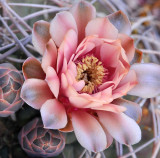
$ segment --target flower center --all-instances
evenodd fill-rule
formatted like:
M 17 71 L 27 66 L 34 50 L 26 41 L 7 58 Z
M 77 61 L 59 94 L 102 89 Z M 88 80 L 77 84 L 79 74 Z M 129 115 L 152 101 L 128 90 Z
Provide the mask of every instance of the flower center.
M 102 84 L 103 78 L 105 74 L 105 70 L 103 66 L 101 61 L 99 61 L 99 59 L 93 56 L 86 56 L 86 57 L 82 59 L 82 61 L 77 64 L 77 74 L 76 78 L 78 81 L 83 80 L 85 81 L 85 85 L 81 91 L 81 92 L 85 92 L 91 94 L 92 94 L 96 87 Z

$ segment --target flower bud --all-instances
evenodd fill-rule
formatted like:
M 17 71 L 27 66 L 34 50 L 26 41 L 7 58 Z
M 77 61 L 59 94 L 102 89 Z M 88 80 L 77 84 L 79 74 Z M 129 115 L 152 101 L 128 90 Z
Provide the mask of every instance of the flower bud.
M 59 154 L 63 151 L 65 144 L 65 140 L 64 136 L 60 131 L 56 130 L 52 130 L 43 128 L 43 126 L 42 121 L 38 118 L 36 118 L 30 122 L 23 127 L 19 134 L 19 142 L 22 148 L 29 156 L 34 157 L 50 157 L 55 156 Z

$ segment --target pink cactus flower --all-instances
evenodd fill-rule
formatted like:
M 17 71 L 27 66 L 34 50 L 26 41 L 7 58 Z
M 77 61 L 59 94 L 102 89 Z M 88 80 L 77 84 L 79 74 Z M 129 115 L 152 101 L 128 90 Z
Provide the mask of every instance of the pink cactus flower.
M 59 155 L 63 150 L 65 146 L 65 138 L 62 132 L 57 131 L 59 130 L 54 130 L 44 129 L 43 126 L 41 119 L 37 118 L 35 118 L 35 119 L 25 125 L 21 130 L 18 136 L 19 140 L 19 142 L 22 148 L 29 156 L 34 157 L 51 157 Z
M 19 71 L 12 65 L 8 63 L 2 63 L 4 64 L 0 64 L 0 117 L 7 117 L 13 114 L 22 107 L 23 103 L 24 103 L 22 99 L 20 97 L 20 93 L 21 87 L 23 83 L 24 80 L 23 77 Z
M 58 13 L 50 23 L 43 21 L 39 21 L 34 24 L 33 33 L 33 45 L 42 56 L 42 63 L 34 58 L 28 58 L 23 65 L 23 73 L 26 80 L 22 88 L 21 96 L 26 103 L 32 107 L 40 110 L 43 123 L 45 128 L 52 129 L 58 129 L 64 132 L 69 132 L 74 131 L 79 143 L 85 148 L 91 151 L 98 152 L 104 150 L 112 144 L 113 138 L 120 143 L 128 145 L 134 144 L 140 141 L 141 137 L 141 131 L 137 123 L 141 118 L 141 108 L 135 103 L 121 98 L 125 95 L 130 94 L 146 98 L 156 96 L 160 91 L 160 86 L 159 82 L 160 76 L 160 66 L 155 64 L 146 64 L 136 63 L 131 66 L 130 62 L 139 62 L 141 58 L 141 52 L 135 49 L 133 39 L 129 37 L 131 30 L 130 22 L 127 17 L 123 12 L 119 11 L 103 18 L 96 18 L 96 10 L 89 2 L 81 1 L 73 6 L 70 11 L 65 11 Z

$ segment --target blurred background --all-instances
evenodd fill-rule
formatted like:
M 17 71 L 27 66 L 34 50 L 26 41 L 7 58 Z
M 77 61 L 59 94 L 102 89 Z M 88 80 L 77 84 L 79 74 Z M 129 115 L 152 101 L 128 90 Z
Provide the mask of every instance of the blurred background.
M 21 106 L 20 110 L 16 111 L 16 113 L 10 113 L 8 117 L 0 114 L 0 158 L 29 158 L 20 145 L 25 146 L 25 141 L 20 143 L 18 140 L 18 134 L 27 128 L 31 131 L 37 128 L 36 132 L 40 135 L 40 139 L 51 140 L 54 144 L 55 138 L 59 140 L 57 144 L 61 143 L 65 144 L 65 148 L 62 144 L 53 151 L 59 152 L 62 148 L 62 152 L 55 158 L 132 158 L 160 158 L 160 98 L 158 95 L 156 98 L 146 99 L 130 96 L 124 96 L 129 100 L 137 102 L 143 108 L 143 115 L 140 124 L 142 131 L 142 140 L 137 144 L 133 146 L 126 146 L 114 141 L 112 145 L 102 153 L 92 153 L 81 147 L 77 141 L 73 132 L 72 133 L 56 135 L 55 131 L 38 131 L 38 127 L 43 128 L 36 122 L 38 126 L 33 126 L 33 121 L 41 116 L 40 115 L 39 111 L 35 110 L 26 104 L 21 102 L 18 106 Z M 31 37 L 33 23 L 39 20 L 45 20 L 49 22 L 54 17 L 56 13 L 63 10 L 68 10 L 73 4 L 79 0 L 0 0 L 0 64 L 5 63 L 9 63 L 15 66 L 14 70 L 9 67 L 6 71 L 11 73 L 15 72 L 21 74 L 22 64 L 26 58 L 32 55 L 41 60 L 41 56 L 37 53 L 32 44 Z M 143 57 L 142 62 L 150 62 L 160 64 L 160 0 L 87 0 L 97 8 L 97 17 L 103 17 L 118 10 L 122 10 L 129 18 L 132 24 L 132 33 L 131 37 L 135 40 L 135 46 L 143 52 Z M 10 78 L 12 86 L 19 84 L 20 89 L 23 80 L 14 80 L 14 75 Z M 4 102 L 0 102 L 0 111 L 4 111 Z M 16 105 L 19 100 L 13 100 L 11 104 L 15 103 Z M 32 124 L 30 127 L 26 127 L 26 124 L 31 122 Z M 2 77 L 0 79 L 0 86 L 2 86 Z M 40 142 L 34 140 L 35 144 Z M 17 89 L 16 93 L 19 94 L 19 90 Z M 3 82 L 5 82 L 6 76 L 5 80 L 3 77 Z M 37 148 L 32 150 L 37 151 Z M 1 64 L 0 69 L 4 69 L 1 66 Z M 27 137 L 29 137 L 27 132 Z

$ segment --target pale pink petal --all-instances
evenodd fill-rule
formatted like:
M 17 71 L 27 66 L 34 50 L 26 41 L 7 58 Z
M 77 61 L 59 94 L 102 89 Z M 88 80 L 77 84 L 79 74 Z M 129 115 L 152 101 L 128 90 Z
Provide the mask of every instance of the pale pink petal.
M 130 66 L 128 58 L 126 53 L 124 49 L 122 47 L 121 49 L 121 53 L 120 58 L 119 58 L 125 68 L 129 70 Z
M 71 29 L 75 31 L 76 32 L 77 32 L 77 28 L 75 20 L 71 13 L 67 11 L 62 11 L 64 12 L 61 12 L 57 14 L 56 14 L 55 18 L 51 21 L 50 28 L 50 33 L 52 38 L 58 47 L 59 47 L 64 39 L 65 36 L 67 32 Z
M 75 31 L 73 30 L 69 30 L 66 35 L 63 42 L 61 48 L 60 46 L 59 51 L 64 51 L 64 56 L 67 60 L 67 63 L 71 57 L 75 52 L 77 47 L 77 35 Z
M 87 42 L 84 46 L 84 48 L 81 48 L 83 49 L 79 51 L 74 58 L 74 62 L 77 58 L 79 58 L 84 55 L 86 54 L 95 48 L 95 44 L 90 42 Z M 77 47 L 77 49 L 78 49 L 78 48 Z
M 87 99 L 83 97 L 79 96 L 70 96 L 69 99 L 70 103 L 75 107 L 82 108 L 86 108 L 84 107 L 90 103 L 90 102 L 92 102 Z
M 131 62 L 133 58 L 135 53 L 134 40 L 130 37 L 127 35 L 123 34 L 119 34 L 118 37 L 119 40 L 120 38 L 122 46 L 123 47 L 128 58 L 129 62 Z
M 76 90 L 75 90 L 73 86 L 68 86 L 68 88 L 67 88 L 65 93 L 64 91 L 65 96 L 69 98 L 71 96 L 77 96 L 78 94 Z
M 61 104 L 58 100 L 54 99 L 49 99 L 51 100 L 46 101 L 42 106 L 40 111 L 41 113 L 42 120 L 44 125 L 44 128 L 53 129 L 57 129 L 64 128 L 66 126 L 67 122 L 67 117 L 65 109 L 62 103 Z
M 130 101 L 120 98 L 115 100 L 111 103 L 121 106 L 119 107 L 125 107 L 126 109 L 126 111 L 124 113 L 128 116 L 133 119 L 137 122 L 139 123 L 141 119 L 142 114 L 142 110 L 141 108 L 137 103 Z
M 130 35 L 131 31 L 131 24 L 127 16 L 121 11 L 118 11 L 114 13 L 107 16 L 110 22 L 118 29 L 119 33 L 122 33 Z
M 56 72 L 54 68 L 50 67 L 47 68 L 46 76 L 46 80 L 50 88 L 50 89 L 56 98 L 58 97 L 60 85 L 60 82 Z
M 67 72 L 65 74 L 68 81 L 68 84 L 74 87 L 76 91 L 78 91 L 82 90 L 82 89 L 85 85 L 85 84 L 84 80 L 77 81 L 75 77 L 76 77 L 75 74 L 74 70 L 69 69 L 65 71 Z
M 73 87 L 74 87 L 76 91 L 81 91 L 85 85 L 85 84 L 84 80 L 80 80 L 82 81 L 74 82 Z
M 27 58 L 23 64 L 22 68 L 23 74 L 25 79 L 34 78 L 41 79 L 45 79 L 45 75 L 46 76 L 42 68 L 41 69 L 41 65 L 40 60 L 39 62 L 36 58 L 32 57 L 28 57 L 30 58 Z
M 114 68 L 109 68 L 109 72 L 108 81 L 110 81 L 114 83 L 115 84 L 111 84 L 113 85 L 113 89 L 115 89 L 119 84 L 119 83 L 128 72 L 127 68 L 125 67 L 124 66 L 121 61 L 119 61 L 116 68 L 112 69 Z
M 102 100 L 104 100 L 106 103 L 107 104 L 111 102 L 113 100 L 112 95 L 112 87 L 113 86 L 109 87 L 100 92 L 97 93 L 101 93 L 101 95 L 99 99 Z
M 70 99 L 69 100 L 71 104 L 75 107 L 80 108 L 87 108 L 91 106 L 100 106 L 103 104 L 100 102 L 98 102 L 87 100 L 88 99 L 80 96 L 72 96 L 68 98 Z
M 123 113 L 119 113 L 107 112 L 97 111 L 98 116 L 101 123 L 102 123 L 103 127 L 107 129 L 111 136 L 116 139 L 119 143 L 128 145 L 132 145 L 139 142 L 141 138 L 141 131 L 139 127 L 135 121 Z
M 137 84 L 137 79 L 136 74 L 134 70 L 129 70 L 129 71 L 126 76 L 124 76 L 125 74 L 118 78 L 117 81 L 115 80 L 117 83 L 118 83 L 116 87 L 114 87 L 113 92 L 113 97 L 114 99 L 124 96 L 122 95 L 126 95 L 128 92 L 129 91 Z M 123 80 L 122 78 L 123 76 Z M 119 82 L 118 80 L 119 78 Z
M 82 41 L 85 36 L 85 28 L 88 22 L 94 18 L 96 17 L 96 11 L 94 6 L 92 5 L 91 4 L 91 3 L 83 1 L 80 1 L 80 2 L 74 5 L 72 9 L 71 7 L 71 10 L 70 10 L 74 17 L 76 21 L 78 30 L 78 39 L 79 43 Z
M 106 135 L 107 141 L 107 147 L 105 148 L 107 148 L 112 144 L 113 140 L 113 138 L 109 133 L 106 128 L 103 128 L 104 131 Z
M 76 78 L 77 75 L 77 69 L 76 64 L 72 61 L 71 60 L 68 64 L 68 70 L 72 72 Z
M 83 90 L 81 89 L 85 86 L 85 82 L 83 80 L 79 81 L 76 80 L 77 73 L 77 69 L 75 63 L 74 64 L 71 60 L 67 66 L 67 63 L 65 64 L 66 66 L 65 65 L 66 68 L 62 68 L 62 72 L 65 73 L 66 77 L 68 81 L 68 84 L 73 86 L 74 87 L 76 91 L 78 91 Z M 63 63 L 63 67 L 64 67 L 64 61 Z
M 46 81 L 38 79 L 27 79 L 24 83 L 21 90 L 21 97 L 27 104 L 36 109 L 40 109 L 43 103 L 49 99 L 53 98 L 53 95 L 48 86 L 46 82 Z
M 63 57 L 63 60 L 61 73 L 65 73 L 67 70 L 68 64 L 67 66 L 67 61 L 65 57 Z
M 46 47 L 42 60 L 42 67 L 45 72 L 47 71 L 47 67 L 50 66 L 54 68 L 54 69 L 56 68 L 57 58 L 57 49 L 55 45 L 55 44 L 51 38 L 47 44 L 46 43 Z
M 97 152 L 102 151 L 106 148 L 107 144 L 106 136 L 103 129 L 97 120 L 92 116 L 86 112 L 78 111 L 76 113 L 76 111 L 72 113 L 72 122 L 75 134 L 80 144 L 85 148 L 90 151 Z
M 71 57 L 75 52 L 77 47 L 77 35 L 75 31 L 73 30 L 69 30 L 66 34 L 64 38 L 64 40 L 61 45 L 58 52 L 57 67 L 57 71 L 59 72 L 62 67 L 63 63 L 64 56 L 66 58 L 67 62 L 68 63 Z
M 107 104 L 111 102 L 113 100 L 112 97 L 112 86 L 109 87 L 103 90 L 93 94 L 86 97 L 87 98 L 93 101 L 102 102 L 103 104 Z M 85 96 L 86 94 L 85 95 L 83 94 L 82 96 Z
M 85 32 L 86 30 L 86 36 L 94 35 L 98 35 L 98 37 L 110 39 L 117 39 L 118 34 L 118 30 L 115 28 L 113 24 L 111 24 L 107 17 L 103 18 L 97 18 L 92 20 L 87 24 L 86 28 Z
M 61 75 L 61 87 L 64 92 L 68 87 L 68 81 L 65 74 L 63 72 Z
M 127 109 L 125 107 L 121 106 L 119 106 L 114 103 L 112 104 L 113 103 L 109 104 L 106 104 L 99 107 L 91 107 L 91 109 L 104 111 L 108 111 L 118 113 L 123 112 Z
M 39 21 L 38 21 L 35 23 L 34 23 L 32 35 L 32 42 L 37 51 L 42 55 L 44 54 L 45 48 L 45 47 L 47 43 L 51 37 L 50 36 L 49 30 L 50 24 L 48 22 L 41 20 Z
M 69 96 L 69 100 L 71 104 L 75 107 L 82 108 L 86 108 L 97 107 L 107 103 L 107 101 L 106 101 L 107 99 L 105 100 L 97 98 L 93 96 L 89 96 L 91 95 L 85 93 L 81 94 L 73 95 Z M 101 95 L 100 96 L 101 98 Z
M 74 86 L 70 86 L 67 79 L 65 74 L 63 72 L 61 75 L 61 94 L 62 94 L 67 97 L 74 96 L 78 95 L 77 94 L 76 90 L 72 87 Z
M 101 60 L 105 66 L 106 67 L 110 67 L 108 66 L 112 67 L 116 67 L 119 61 L 118 58 L 119 60 L 120 51 L 121 53 L 121 48 L 117 46 L 112 45 L 112 44 L 111 44 L 106 43 L 102 44 L 100 51 L 100 56 Z
M 137 83 L 138 82 L 136 86 L 128 92 L 128 94 L 138 96 L 144 98 L 151 98 L 157 96 L 160 92 L 160 65 L 159 65 L 152 63 L 137 64 L 133 64 L 130 68 L 136 72 L 137 79 Z
M 134 70 L 130 69 L 126 76 L 123 78 L 119 84 L 119 86 L 120 86 L 126 83 L 130 83 L 130 84 L 132 87 L 136 85 L 137 84 L 137 80 L 136 73 Z
M 85 46 L 92 43 L 96 46 L 94 47 L 97 47 L 104 43 L 105 42 L 101 39 L 97 37 L 99 36 L 95 35 L 90 35 L 92 36 L 89 36 L 85 38 L 84 39 L 79 45 L 76 51 L 76 53 L 82 50 L 82 48 L 83 50 Z
M 125 95 L 127 95 L 127 93 L 131 88 L 130 87 L 130 83 L 126 83 L 126 84 L 121 85 L 123 86 L 117 87 L 117 88 L 113 90 L 113 96 L 112 94 L 113 99 L 116 99 L 121 97 Z
M 72 75 L 71 73 L 73 72 L 70 73 L 68 70 L 65 74 L 68 81 L 68 82 L 69 85 L 73 85 L 75 79 Z
M 114 86 L 114 82 L 112 81 L 109 81 L 105 82 L 97 88 L 101 91 L 108 88 L 112 86 Z

